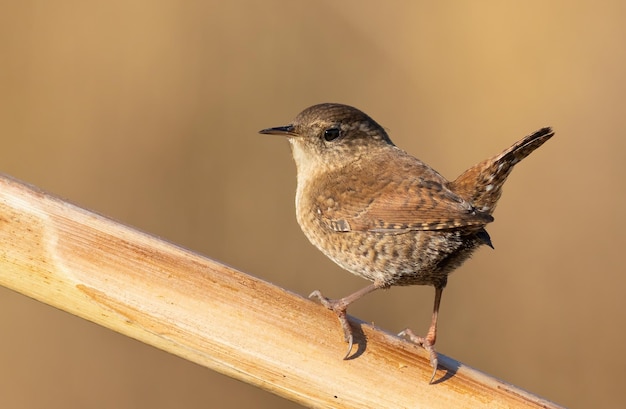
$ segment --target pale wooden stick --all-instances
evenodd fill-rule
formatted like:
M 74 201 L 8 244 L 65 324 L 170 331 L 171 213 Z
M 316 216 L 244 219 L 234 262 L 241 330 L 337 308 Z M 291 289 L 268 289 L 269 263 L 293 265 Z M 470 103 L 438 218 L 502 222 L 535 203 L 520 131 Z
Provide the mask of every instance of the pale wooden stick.
M 341 360 L 346 348 L 336 316 L 316 303 L 206 258 L 73 205 L 7 177 L 0 176 L 0 284 L 31 297 L 217 371 L 310 407 L 375 408 L 526 407 L 556 408 L 556 405 L 440 355 L 440 368 L 434 385 L 428 385 L 431 371 L 425 352 L 406 342 L 352 318 L 357 342 L 351 360 Z

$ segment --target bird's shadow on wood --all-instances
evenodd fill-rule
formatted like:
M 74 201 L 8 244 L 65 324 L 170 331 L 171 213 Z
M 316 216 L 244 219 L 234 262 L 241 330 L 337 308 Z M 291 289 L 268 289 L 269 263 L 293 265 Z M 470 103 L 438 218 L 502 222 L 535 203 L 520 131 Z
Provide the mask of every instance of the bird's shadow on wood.
M 439 363 L 438 366 L 438 370 L 442 370 L 442 369 L 446 371 L 444 375 L 438 378 L 436 376 L 431 385 L 434 385 L 445 382 L 455 376 L 461 364 L 457 361 L 441 354 L 438 354 Z
M 365 351 L 367 346 L 367 338 L 362 328 L 365 325 L 371 325 L 366 322 L 354 317 L 348 316 L 348 319 L 352 330 L 353 338 L 353 351 L 356 344 L 356 352 L 349 351 L 347 356 L 343 359 L 348 360 L 358 359 Z M 438 363 L 437 374 L 431 385 L 440 384 L 450 379 L 456 375 L 461 364 L 460 362 L 442 354 L 438 353 Z M 387 333 L 387 335 L 407 343 L 416 348 L 422 348 L 394 334 Z M 379 328 L 376 328 L 377 331 L 387 332 Z M 442 371 L 446 371 L 442 376 L 438 376 Z
M 366 323 L 360 320 L 353 317 L 347 317 L 352 330 L 353 342 L 353 347 L 351 351 L 349 351 L 344 360 L 352 360 L 357 358 L 361 356 L 365 351 L 367 342 L 367 338 L 362 329 L 362 325 Z M 352 352 L 355 344 L 357 347 L 356 351 Z

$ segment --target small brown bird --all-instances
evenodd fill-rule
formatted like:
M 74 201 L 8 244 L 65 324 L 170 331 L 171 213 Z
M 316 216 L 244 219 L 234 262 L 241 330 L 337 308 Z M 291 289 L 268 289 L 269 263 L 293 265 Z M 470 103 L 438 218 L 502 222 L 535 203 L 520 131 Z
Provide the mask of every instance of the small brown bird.
M 429 166 L 395 146 L 383 128 L 366 114 L 350 106 L 326 103 L 313 106 L 300 113 L 290 125 L 266 129 L 259 133 L 284 135 L 288 138 L 297 169 L 296 214 L 298 222 L 307 238 L 328 257 L 344 269 L 374 283 L 342 299 L 330 300 L 316 290 L 309 296 L 319 299 L 324 306 L 336 313 L 342 326 L 345 340 L 349 343 L 347 357 L 352 349 L 353 335 L 346 314 L 347 307 L 357 299 L 377 289 L 398 285 L 433 285 L 435 289 L 434 309 L 431 324 L 425 337 L 417 336 L 408 328 L 399 334 L 428 350 L 433 368 L 431 384 L 436 374 L 438 361 L 435 348 L 438 312 L 442 293 L 450 273 L 464 262 L 482 244 L 493 247 L 485 226 L 494 220 L 491 215 L 501 194 L 503 184 L 515 165 L 553 136 L 551 128 L 544 128 L 521 140 L 501 153 L 470 168 L 453 181 L 449 181 Z

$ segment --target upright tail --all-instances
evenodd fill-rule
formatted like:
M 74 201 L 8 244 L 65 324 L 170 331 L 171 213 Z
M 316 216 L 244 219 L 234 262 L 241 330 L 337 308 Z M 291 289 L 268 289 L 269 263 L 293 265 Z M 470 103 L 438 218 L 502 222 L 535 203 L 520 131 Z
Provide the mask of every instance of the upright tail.
M 552 128 L 546 127 L 522 139 L 498 155 L 483 161 L 468 169 L 450 184 L 450 188 L 456 193 L 473 204 L 477 209 L 491 214 L 494 210 L 502 192 L 502 186 L 515 165 L 531 153 L 554 135 Z

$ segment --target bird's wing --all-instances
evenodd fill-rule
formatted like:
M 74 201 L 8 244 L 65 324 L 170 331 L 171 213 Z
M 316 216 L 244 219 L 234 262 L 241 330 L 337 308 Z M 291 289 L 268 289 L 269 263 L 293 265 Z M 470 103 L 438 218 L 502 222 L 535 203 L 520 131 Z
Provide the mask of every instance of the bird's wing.
M 435 171 L 416 159 L 407 155 L 399 160 L 394 158 L 398 172 L 390 175 L 388 162 L 382 160 L 367 162 L 367 169 L 355 161 L 355 169 L 345 169 L 329 174 L 320 191 L 316 192 L 315 209 L 324 222 L 335 231 L 367 231 L 391 233 L 398 233 L 415 230 L 441 230 L 475 226 L 477 231 L 493 220 L 493 216 L 476 210 L 472 205 L 448 188 L 448 181 Z

